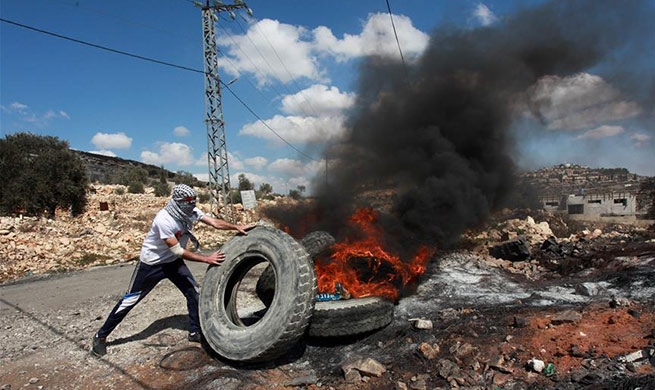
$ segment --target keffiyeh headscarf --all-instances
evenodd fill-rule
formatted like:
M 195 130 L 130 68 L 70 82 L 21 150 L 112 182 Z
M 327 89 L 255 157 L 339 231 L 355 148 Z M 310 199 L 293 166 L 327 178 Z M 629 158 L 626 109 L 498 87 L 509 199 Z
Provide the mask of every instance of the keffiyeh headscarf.
M 192 227 L 189 218 L 193 213 L 196 203 L 196 193 L 192 188 L 184 184 L 179 184 L 174 186 L 171 199 L 164 208 L 174 219 L 182 224 L 194 245 L 196 249 L 200 246 L 198 241 L 191 231 Z

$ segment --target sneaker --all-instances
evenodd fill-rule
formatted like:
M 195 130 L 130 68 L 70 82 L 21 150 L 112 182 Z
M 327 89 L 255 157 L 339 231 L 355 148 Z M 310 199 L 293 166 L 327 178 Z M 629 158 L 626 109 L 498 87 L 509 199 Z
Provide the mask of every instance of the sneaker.
M 202 337 L 200 332 L 189 332 L 188 336 L 188 340 L 191 342 L 201 343 L 201 338 Z
M 105 355 L 106 353 L 106 338 L 100 338 L 97 334 L 93 337 L 91 353 L 97 357 L 101 357 Z

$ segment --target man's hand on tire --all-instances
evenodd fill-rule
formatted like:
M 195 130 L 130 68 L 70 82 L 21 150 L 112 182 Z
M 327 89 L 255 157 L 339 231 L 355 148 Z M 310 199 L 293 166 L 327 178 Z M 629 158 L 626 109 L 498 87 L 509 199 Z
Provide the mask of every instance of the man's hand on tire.
M 222 253 L 217 251 L 207 256 L 205 262 L 209 264 L 218 265 L 220 265 L 225 259 L 225 255 Z
M 249 223 L 251 224 L 243 225 L 236 225 L 235 228 L 238 232 L 242 234 L 247 235 L 247 231 L 257 226 L 257 224 L 255 223 Z

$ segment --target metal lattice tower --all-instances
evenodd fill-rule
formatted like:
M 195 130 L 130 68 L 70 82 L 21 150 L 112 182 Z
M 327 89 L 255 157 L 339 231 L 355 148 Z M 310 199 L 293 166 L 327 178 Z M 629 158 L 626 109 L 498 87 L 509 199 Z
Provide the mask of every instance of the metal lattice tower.
M 205 82 L 206 121 L 208 149 L 209 189 L 211 210 L 214 215 L 221 216 L 227 221 L 232 221 L 233 217 L 232 203 L 230 193 L 230 180 L 222 103 L 221 82 L 218 66 L 218 53 L 214 23 L 218 21 L 217 13 L 228 11 L 233 18 L 232 10 L 247 8 L 246 4 L 237 0 L 236 4 L 226 4 L 216 1 L 211 6 L 208 0 L 205 4 L 196 3 L 202 10 L 203 42 Z

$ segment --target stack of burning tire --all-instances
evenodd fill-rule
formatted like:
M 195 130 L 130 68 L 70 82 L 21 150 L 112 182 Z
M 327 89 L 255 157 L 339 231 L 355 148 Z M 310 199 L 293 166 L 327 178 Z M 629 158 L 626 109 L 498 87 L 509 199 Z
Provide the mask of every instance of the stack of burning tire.
M 314 259 L 326 253 L 335 240 L 328 232 L 314 232 L 306 236 L 299 242 L 280 230 L 262 226 L 254 229 L 246 236 L 237 236 L 227 242 L 221 251 L 227 256 L 222 266 L 208 268 L 200 295 L 200 316 L 203 333 L 209 346 L 220 355 L 230 360 L 252 362 L 270 360 L 283 354 L 307 332 L 312 337 L 350 336 L 368 332 L 388 325 L 393 319 L 393 304 L 385 299 L 374 297 L 339 299 L 332 294 L 330 300 L 317 302 L 317 289 Z M 269 263 L 258 278 L 255 293 L 265 308 L 259 312 L 265 312 L 253 323 L 239 315 L 237 300 L 237 292 L 243 279 L 253 268 L 262 263 Z

